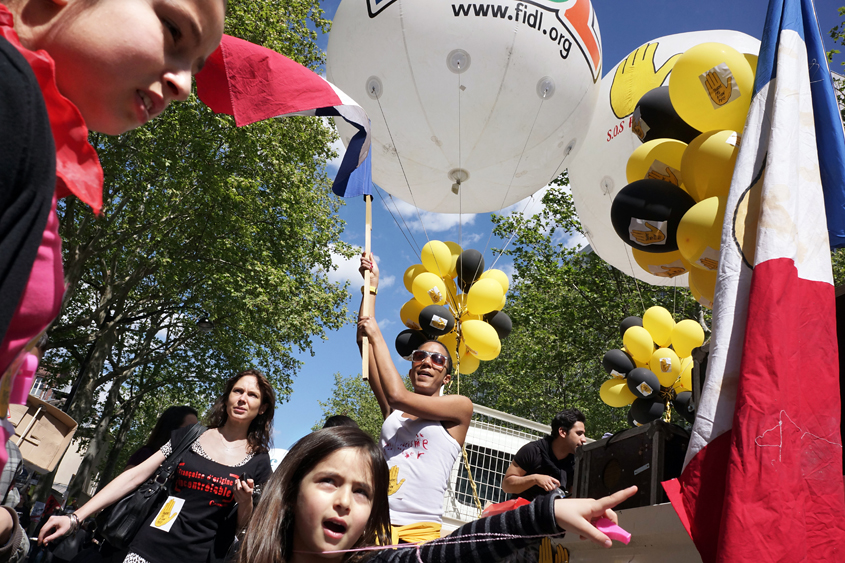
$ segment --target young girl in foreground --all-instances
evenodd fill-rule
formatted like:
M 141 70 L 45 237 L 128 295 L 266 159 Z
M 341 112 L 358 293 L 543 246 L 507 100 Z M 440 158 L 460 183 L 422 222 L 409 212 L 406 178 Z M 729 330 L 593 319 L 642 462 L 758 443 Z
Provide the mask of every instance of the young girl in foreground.
M 447 538 L 417 547 L 346 553 L 330 553 L 326 552 L 388 544 L 389 513 L 387 500 L 388 470 L 381 451 L 367 434 L 357 428 L 339 427 L 320 430 L 303 438 L 294 445 L 268 483 L 240 547 L 237 563 L 302 563 L 362 561 L 393 563 L 417 561 L 417 550 L 424 563 L 472 561 L 497 561 L 537 539 L 528 536 L 551 535 L 567 530 L 609 547 L 611 541 L 590 523 L 597 518 L 606 517 L 617 523 L 617 518 L 611 508 L 634 494 L 636 486 L 602 499 L 562 499 L 549 495 L 521 508 L 462 526 Z M 492 541 L 487 536 L 473 541 L 466 537 L 476 533 L 513 535 L 517 537 Z M 455 542 L 463 535 L 465 543 Z

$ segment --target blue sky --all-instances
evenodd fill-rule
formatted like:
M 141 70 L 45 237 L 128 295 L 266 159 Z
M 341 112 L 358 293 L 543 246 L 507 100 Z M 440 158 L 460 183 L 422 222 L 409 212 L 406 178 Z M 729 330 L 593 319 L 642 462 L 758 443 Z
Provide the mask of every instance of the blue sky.
M 699 30 L 732 29 L 760 38 L 768 3 L 764 0 L 715 0 L 708 2 L 680 0 L 592 0 L 601 30 L 605 73 L 638 46 L 660 36 Z M 279 405 L 275 417 L 275 447 L 286 448 L 307 433 L 323 414 L 317 401 L 326 401 L 331 393 L 334 374 L 355 375 L 360 373 L 361 363 L 355 340 L 355 327 L 351 324 L 338 331 L 329 332 L 328 340 L 315 342 L 313 357 L 306 353 L 297 356 L 304 364 L 293 384 L 293 392 L 287 402 Z M 374 196 L 372 246 L 379 261 L 382 277 L 376 314 L 385 337 L 391 345 L 395 335 L 404 328 L 399 321 L 399 309 L 410 297 L 402 282 L 402 275 L 407 267 L 420 262 L 419 257 L 407 237 L 419 248 L 427 242 L 414 208 L 381 192 L 390 205 L 390 214 L 378 195 Z M 501 248 L 504 242 L 491 237 L 492 225 L 488 214 L 463 215 L 460 233 L 464 247 L 483 251 L 488 265 L 495 259 L 491 248 Z M 363 247 L 364 203 L 357 199 L 348 201 L 339 214 L 346 223 L 343 241 Z M 459 239 L 458 216 L 421 212 L 429 238 L 443 241 Z M 816 0 L 816 8 L 826 49 L 835 48 L 826 33 L 839 22 L 837 7 L 845 4 L 845 0 Z M 361 282 L 357 270 L 357 261 L 337 261 L 338 269 L 329 276 L 333 280 L 351 280 L 349 309 L 357 311 Z M 540 209 L 537 199 L 522 202 L 502 211 L 506 213 L 516 209 L 530 213 Z M 340 0 L 323 0 L 322 5 L 328 19 L 332 19 Z M 396 356 L 394 360 L 401 374 L 407 370 L 408 363 Z M 843 72 L 840 64 L 845 58 L 840 55 L 831 66 L 832 71 Z M 503 258 L 496 266 L 510 273 L 511 264 Z M 329 37 L 321 36 L 318 43 L 325 50 Z M 400 229 L 395 222 L 404 220 L 409 225 Z

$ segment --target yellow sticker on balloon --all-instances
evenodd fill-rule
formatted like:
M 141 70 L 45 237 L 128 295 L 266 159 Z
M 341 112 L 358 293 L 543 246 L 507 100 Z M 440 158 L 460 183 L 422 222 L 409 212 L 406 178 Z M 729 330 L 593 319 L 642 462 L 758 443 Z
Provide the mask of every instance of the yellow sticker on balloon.
M 662 373 L 668 373 L 672 371 L 672 362 L 671 358 L 661 357 L 659 361 L 660 368 Z
M 662 221 L 646 220 L 631 217 L 629 225 L 629 234 L 630 240 L 641 246 L 665 245 L 667 238 L 667 221 Z
M 176 497 L 170 496 L 164 504 L 152 522 L 150 526 L 165 532 L 169 532 L 174 522 L 181 511 L 184 504 L 185 500 Z
M 642 141 L 643 141 L 650 130 L 650 128 L 644 119 L 642 119 L 641 113 L 641 109 L 638 105 L 635 109 L 632 120 L 632 130 L 637 137 Z
M 641 382 L 637 387 L 637 388 L 644 397 L 648 397 L 649 396 L 654 392 L 653 388 L 646 383 L 647 382 Z
M 648 264 L 648 270 L 651 274 L 660 277 L 673 278 L 687 272 L 686 267 L 680 260 L 677 260 L 668 264 Z
M 718 268 L 719 256 L 719 251 L 707 246 L 698 261 L 698 263 L 708 270 L 714 271 Z
M 436 286 L 428 290 L 428 294 L 430 298 L 434 303 L 438 303 L 442 301 L 442 294 Z
M 669 165 L 659 160 L 655 159 L 649 168 L 645 176 L 645 179 L 652 179 L 664 181 L 671 183 L 676 186 L 680 186 L 682 182 L 682 176 L 680 170 Z
M 721 63 L 713 68 L 698 76 L 714 109 L 718 109 L 739 98 L 741 95 L 738 84 L 732 72 L 726 63 Z
M 432 315 L 432 318 L 429 324 L 432 327 L 439 330 L 446 328 L 447 324 L 447 320 L 437 315 Z

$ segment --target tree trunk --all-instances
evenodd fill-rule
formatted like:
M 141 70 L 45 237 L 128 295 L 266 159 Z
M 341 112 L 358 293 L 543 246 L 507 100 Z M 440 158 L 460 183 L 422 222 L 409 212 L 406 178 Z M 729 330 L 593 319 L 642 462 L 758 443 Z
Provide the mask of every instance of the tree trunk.
M 104 446 L 108 437 L 109 430 L 115 410 L 114 406 L 118 404 L 120 388 L 126 378 L 127 374 L 118 378 L 113 381 L 100 418 L 89 441 L 88 449 L 84 456 L 77 472 L 69 485 L 68 496 L 76 497 L 89 490 L 91 479 L 95 474 L 106 453 Z M 78 404 L 75 400 L 73 404 Z
M 99 493 L 105 485 L 113 479 L 115 472 L 115 466 L 124 446 L 128 432 L 131 428 L 131 424 L 134 418 L 134 414 L 140 401 L 132 400 L 134 401 L 128 401 L 123 410 L 123 418 L 119 429 L 115 437 L 113 445 L 108 455 L 99 480 L 96 492 Z M 120 467 L 118 473 L 122 471 Z

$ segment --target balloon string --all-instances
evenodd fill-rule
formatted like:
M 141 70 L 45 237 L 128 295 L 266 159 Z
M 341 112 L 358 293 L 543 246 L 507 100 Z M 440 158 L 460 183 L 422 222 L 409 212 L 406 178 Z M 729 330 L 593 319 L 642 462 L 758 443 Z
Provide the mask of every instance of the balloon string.
M 377 95 L 376 100 L 392 145 L 396 154 L 396 157 L 401 169 L 418 219 L 425 235 L 427 242 L 431 242 L 418 208 L 415 201 L 414 195 L 405 171 L 404 166 L 400 157 L 398 148 L 392 134 L 392 132 L 386 119 L 383 108 L 380 103 L 379 97 Z
M 461 77 L 462 73 L 457 73 L 458 83 L 458 169 L 462 171 L 462 121 L 461 117 L 462 85 Z M 458 226 L 459 230 L 459 246 L 463 247 L 462 236 L 462 200 L 463 192 L 460 179 L 457 179 L 459 204 L 459 222 Z
M 388 194 L 393 205 L 406 228 L 408 232 L 407 235 L 405 232 L 399 224 L 381 192 L 377 185 L 376 190 L 381 200 L 383 205 L 388 211 L 395 223 L 413 251 L 418 255 L 420 254 L 420 250 L 415 240 L 412 243 L 413 236 L 410 229 L 392 197 Z M 408 234 L 412 234 L 409 240 Z
M 544 93 L 543 97 L 542 97 L 530 129 L 527 136 L 517 163 L 514 168 L 513 173 L 501 203 L 498 208 L 502 209 L 506 200 L 522 160 L 532 133 L 542 108 L 545 101 L 546 93 Z M 491 230 L 482 252 L 484 254 L 489 246 L 493 231 Z
M 294 553 L 317 555 L 327 555 L 387 550 L 392 549 L 415 549 L 417 553 L 417 561 L 423 563 L 420 551 L 423 546 L 438 545 L 457 545 L 461 544 L 520 539 L 535 539 L 563 537 L 565 532 L 549 535 L 545 534 L 524 536 L 520 535 L 493 533 L 480 533 L 463 535 L 455 538 L 447 537 L 416 543 L 408 543 L 379 546 L 372 546 L 342 550 L 335 550 L 318 552 L 314 551 L 305 551 L 295 550 Z

